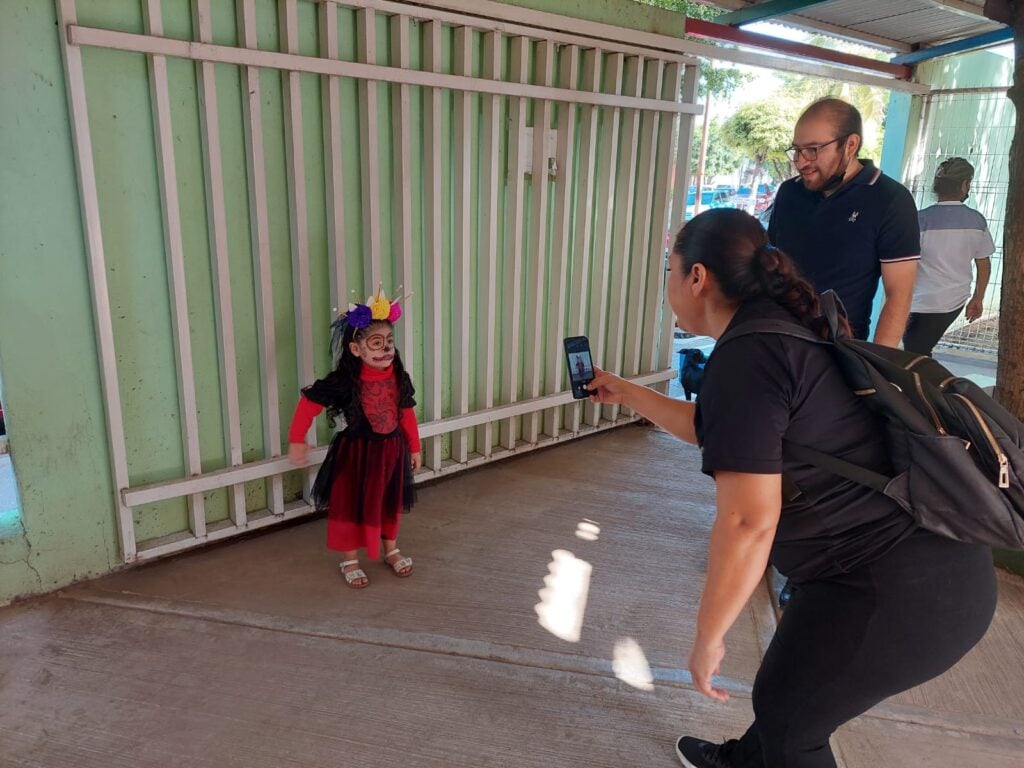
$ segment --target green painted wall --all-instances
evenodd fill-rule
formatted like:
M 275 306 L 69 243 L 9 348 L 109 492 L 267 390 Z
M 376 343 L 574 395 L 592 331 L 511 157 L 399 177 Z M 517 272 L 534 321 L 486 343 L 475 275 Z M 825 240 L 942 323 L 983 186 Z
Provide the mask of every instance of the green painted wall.
M 4 372 L 4 405 L 22 506 L 23 531 L 0 538 L 0 602 L 17 595 L 56 588 L 74 579 L 106 572 L 118 561 L 112 495 L 84 249 L 82 239 L 62 68 L 52 3 L 28 1 L 4 3 L 0 37 L 0 234 L 0 365 Z
M 3 371 L 3 396 L 22 511 L 22 527 L 0 537 L 0 603 L 107 572 L 120 564 L 91 299 L 54 2 L 43 0 L 6 1 L 0 32 L 0 365 Z M 132 485 L 184 475 L 166 272 L 146 60 L 143 55 L 84 48 L 83 55 Z M 225 462 L 195 68 L 189 61 L 167 61 L 183 230 L 203 469 L 220 468 Z M 244 460 L 263 457 L 252 266 L 241 117 L 241 91 L 237 67 L 216 67 L 238 362 Z M 299 385 L 296 367 L 281 79 L 275 71 L 261 74 L 279 383 L 283 430 Z M 313 317 L 330 318 L 319 79 L 301 76 Z M 678 36 L 679 15 L 645 8 L 629 0 L 517 1 L 511 4 Z M 79 24 L 142 33 L 141 4 L 132 1 L 78 0 Z M 186 528 L 187 512 L 183 499 L 134 510 L 138 538 L 158 537 Z M 345 135 L 346 201 L 360 200 L 357 110 L 341 109 Z M 162 0 L 165 36 L 187 39 L 191 33 L 190 0 Z M 214 42 L 237 45 L 233 3 L 213 2 Z M 261 48 L 278 47 L 275 0 L 257 0 Z M 299 2 L 301 53 L 316 55 L 316 3 Z M 393 154 L 389 100 L 381 88 L 381 157 L 386 169 Z M 347 253 L 362 253 L 363 219 L 357 207 L 347 215 Z M 327 323 L 313 322 L 318 376 L 326 372 Z M 341 58 L 355 58 L 354 20 L 342 9 Z M 226 492 L 206 494 L 208 524 L 227 518 Z M 385 219 L 382 240 L 386 283 L 392 284 L 393 238 Z M 365 288 L 362 259 L 350 258 L 345 266 L 349 285 Z M 245 487 L 249 510 L 266 506 L 263 482 Z M 416 209 L 413 223 L 417 265 L 421 263 L 424 210 Z M 377 34 L 382 61 L 390 55 L 386 24 L 381 18 Z M 412 152 L 413 177 L 422 178 L 424 155 L 419 141 Z M 381 175 L 381 200 L 391 200 L 394 182 L 387 171 Z M 341 81 L 342 104 L 356 102 L 356 84 Z M 443 66 L 451 67 L 453 34 L 445 29 Z M 423 301 L 410 307 L 410 319 L 423 325 L 427 310 Z M 424 112 L 422 95 L 412 99 L 413 126 Z M 418 35 L 413 34 L 412 66 L 423 59 Z M 285 497 L 296 497 L 300 479 L 289 476 Z M 447 174 L 443 194 L 449 200 L 453 189 Z M 447 286 L 453 265 L 447 259 L 443 268 Z M 416 267 L 415 283 L 423 282 L 423 269 Z M 451 132 L 446 112 L 441 132 Z M 450 233 L 446 228 L 445 251 L 450 252 Z M 474 67 L 479 68 L 479 35 Z

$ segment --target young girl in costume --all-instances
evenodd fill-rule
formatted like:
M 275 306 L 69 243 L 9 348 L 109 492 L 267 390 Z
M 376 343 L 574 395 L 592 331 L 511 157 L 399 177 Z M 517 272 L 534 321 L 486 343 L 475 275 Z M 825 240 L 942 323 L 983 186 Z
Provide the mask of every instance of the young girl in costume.
M 380 290 L 364 304 L 354 304 L 333 323 L 332 349 L 336 368 L 326 377 L 304 388 L 289 430 L 289 458 L 297 467 L 306 464 L 308 451 L 305 436 L 315 417 L 326 408 L 331 424 L 341 414 L 346 427 L 332 440 L 311 492 L 317 509 L 328 511 L 328 548 L 342 552 L 341 570 L 349 586 L 360 589 L 370 583 L 358 560 L 358 550 L 365 547 L 371 560 L 378 558 L 382 541 L 385 561 L 399 577 L 412 574 L 412 558 L 402 556 L 396 545 L 401 512 L 410 508 L 414 500 L 412 472 L 421 466 L 420 443 L 414 409 L 414 388 L 394 344 L 393 325 L 402 315 L 399 301 L 389 301 Z

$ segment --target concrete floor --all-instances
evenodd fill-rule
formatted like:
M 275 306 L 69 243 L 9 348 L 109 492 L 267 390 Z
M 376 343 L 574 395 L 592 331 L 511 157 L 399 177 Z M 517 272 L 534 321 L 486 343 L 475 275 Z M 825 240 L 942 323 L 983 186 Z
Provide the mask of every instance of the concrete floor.
M 734 695 L 722 706 L 692 691 L 684 668 L 705 561 L 706 538 L 713 513 L 713 485 L 697 471 L 698 453 L 651 429 L 628 427 L 447 479 L 422 490 L 420 504 L 404 523 L 402 547 L 417 560 L 413 577 L 399 580 L 377 562 L 365 565 L 372 584 L 362 592 L 346 588 L 324 543 L 324 521 L 316 520 L 111 576 L 0 611 L 0 767 L 296 767 L 357 766 L 579 768 L 676 765 L 673 740 L 683 730 L 717 740 L 741 733 L 751 717 L 749 686 L 776 619 L 765 584 L 730 633 L 722 683 Z M 1001 600 L 995 625 L 980 646 L 945 677 L 896 698 L 842 729 L 833 740 L 845 768 L 954 765 L 968 768 L 1020 766 L 1024 747 L 1024 581 L 1001 573 Z

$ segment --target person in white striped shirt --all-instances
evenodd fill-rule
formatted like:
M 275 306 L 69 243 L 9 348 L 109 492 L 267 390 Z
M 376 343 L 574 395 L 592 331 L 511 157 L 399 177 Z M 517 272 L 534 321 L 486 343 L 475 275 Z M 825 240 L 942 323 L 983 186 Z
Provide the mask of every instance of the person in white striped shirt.
M 978 211 L 965 205 L 974 175 L 974 168 L 967 160 L 953 156 L 940 164 L 935 176 L 933 189 L 939 199 L 937 203 L 919 212 L 921 235 L 921 255 L 911 311 L 903 340 L 905 350 L 930 356 L 937 343 L 963 311 L 970 323 L 983 315 L 984 299 L 991 273 L 990 258 L 995 248 L 985 217 Z M 972 264 L 977 276 L 972 294 Z

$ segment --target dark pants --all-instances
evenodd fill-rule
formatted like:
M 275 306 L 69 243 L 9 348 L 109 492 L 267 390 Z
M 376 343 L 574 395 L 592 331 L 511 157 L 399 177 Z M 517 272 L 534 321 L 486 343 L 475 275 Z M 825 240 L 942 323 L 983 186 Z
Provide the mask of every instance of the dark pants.
M 931 356 L 934 347 L 963 310 L 963 306 L 950 312 L 944 313 L 910 313 L 904 335 L 903 340 L 904 350 L 919 354 Z
M 989 548 L 963 544 L 921 531 L 901 543 L 881 559 L 840 577 L 799 583 L 762 662 L 753 687 L 754 722 L 730 757 L 737 768 L 834 768 L 836 764 L 828 741 L 834 730 L 886 698 L 938 676 L 950 668 L 981 639 L 990 624 L 996 604 L 996 582 Z

